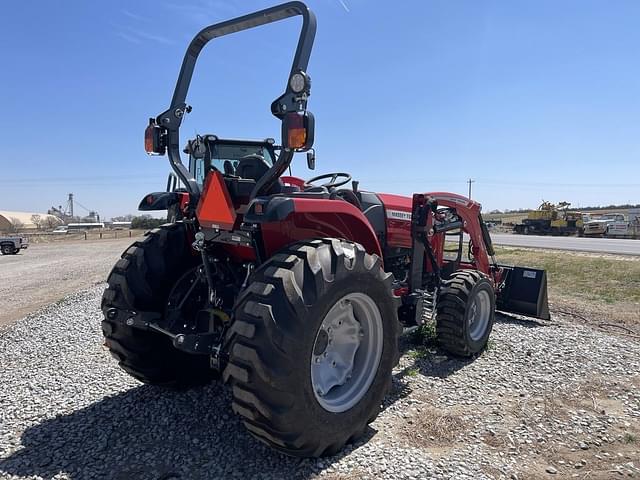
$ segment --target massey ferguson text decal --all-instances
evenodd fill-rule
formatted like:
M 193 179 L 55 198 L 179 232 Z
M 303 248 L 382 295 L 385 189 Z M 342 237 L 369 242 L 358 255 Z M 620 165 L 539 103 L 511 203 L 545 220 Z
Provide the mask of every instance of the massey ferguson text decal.
M 398 210 L 392 210 L 388 209 L 387 208 L 386 213 L 387 218 L 397 220 L 407 221 L 411 221 L 411 216 L 412 216 L 411 212 L 409 212 Z

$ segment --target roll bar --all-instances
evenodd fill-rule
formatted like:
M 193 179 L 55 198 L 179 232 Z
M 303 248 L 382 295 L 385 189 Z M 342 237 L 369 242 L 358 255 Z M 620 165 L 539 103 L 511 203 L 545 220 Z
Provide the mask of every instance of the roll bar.
M 195 206 L 201 192 L 199 186 L 189 171 L 180 160 L 179 129 L 183 118 L 191 109 L 185 102 L 198 57 L 205 45 L 212 39 L 282 20 L 298 15 L 302 16 L 303 22 L 285 92 L 272 103 L 271 110 L 276 117 L 282 119 L 287 111 L 306 110 L 307 95 L 294 94 L 288 81 L 295 72 L 306 72 L 316 31 L 316 18 L 312 11 L 301 1 L 292 1 L 209 26 L 203 29 L 193 38 L 185 54 L 169 109 L 156 117 L 156 124 L 165 130 L 165 138 L 170 164 L 191 195 L 192 206 Z M 292 160 L 294 152 L 283 150 L 277 162 L 257 184 L 252 195 L 256 195 L 274 182 L 286 169 Z

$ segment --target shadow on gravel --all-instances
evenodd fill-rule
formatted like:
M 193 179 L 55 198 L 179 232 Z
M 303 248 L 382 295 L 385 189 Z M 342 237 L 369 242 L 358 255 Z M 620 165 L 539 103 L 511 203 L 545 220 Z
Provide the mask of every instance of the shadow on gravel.
M 522 326 L 528 328 L 534 328 L 547 327 L 550 325 L 547 324 L 532 318 L 523 319 L 515 315 L 508 314 L 509 313 L 497 312 L 495 318 L 495 323 L 509 324 Z
M 100 479 L 127 480 L 193 480 L 217 478 L 267 478 L 305 479 L 348 454 L 375 434 L 372 428 L 357 444 L 349 446 L 336 456 L 317 460 L 292 458 L 276 452 L 250 437 L 230 407 L 231 400 L 226 388 L 217 383 L 203 388 L 181 393 L 166 392 L 153 387 L 141 386 L 103 399 L 82 409 L 44 421 L 25 430 L 21 437 L 22 448 L 8 457 L 0 460 L 0 475 L 33 476 L 51 478 L 63 472 L 73 480 Z
M 8 457 L 0 460 L 0 474 L 51 478 L 63 471 L 73 480 L 98 479 L 129 480 L 194 480 L 216 478 L 268 478 L 305 479 L 336 462 L 373 437 L 377 431 L 371 428 L 359 442 L 345 448 L 339 455 L 322 459 L 298 459 L 285 456 L 265 446 L 247 434 L 239 419 L 231 412 L 229 391 L 221 385 L 216 383 L 206 387 L 186 392 L 169 392 L 148 386 L 140 386 L 109 397 L 66 415 L 61 415 L 27 428 L 21 438 L 23 447 Z M 383 408 L 387 408 L 413 392 L 407 379 L 419 373 L 426 377 L 446 378 L 475 360 L 452 357 L 434 346 L 426 346 L 410 365 L 394 375 L 391 393 L 386 397 Z M 495 318 L 498 323 L 514 323 L 532 328 L 545 325 L 500 314 Z M 400 345 L 402 354 L 419 346 L 408 338 L 403 338 Z
M 410 364 L 394 375 L 391 392 L 385 400 L 383 408 L 387 408 L 399 400 L 410 395 L 413 391 L 408 380 L 419 373 L 425 377 L 445 379 L 459 370 L 472 363 L 476 360 L 477 356 L 470 358 L 456 357 L 438 347 L 434 339 L 429 340 L 427 344 L 422 343 L 422 340 L 417 340 L 409 334 L 401 337 L 399 346 L 401 356 L 411 351 L 413 360 Z M 495 324 L 505 324 L 518 325 L 528 328 L 548 327 L 549 325 L 533 319 L 524 319 L 507 313 L 497 312 L 495 318 Z

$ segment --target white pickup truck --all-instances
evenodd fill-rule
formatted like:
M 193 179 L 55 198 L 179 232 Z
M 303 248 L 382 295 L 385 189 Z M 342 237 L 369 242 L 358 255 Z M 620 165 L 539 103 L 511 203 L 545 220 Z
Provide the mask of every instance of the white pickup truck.
M 631 238 L 640 238 L 640 209 L 630 209 L 628 212 L 628 221 L 622 222 L 615 221 L 607 226 L 606 237 Z
M 609 214 L 605 214 L 584 224 L 584 236 L 605 236 L 610 228 L 610 227 L 615 226 L 626 225 L 627 223 L 623 214 L 618 214 L 613 213 Z
M 14 236 L 16 237 L 0 237 L 0 251 L 2 255 L 6 255 L 17 254 L 21 249 L 25 249 L 29 247 L 28 239 L 24 237 Z

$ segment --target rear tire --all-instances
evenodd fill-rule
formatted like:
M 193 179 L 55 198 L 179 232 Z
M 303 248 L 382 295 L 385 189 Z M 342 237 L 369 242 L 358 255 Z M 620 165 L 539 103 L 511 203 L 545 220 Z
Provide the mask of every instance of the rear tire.
M 290 455 L 309 457 L 335 454 L 346 444 L 363 435 L 367 425 L 377 417 L 383 399 L 391 384 L 391 373 L 398 360 L 398 336 L 397 301 L 392 292 L 392 274 L 383 272 L 379 257 L 366 253 L 361 245 L 336 239 L 323 239 L 295 244 L 270 259 L 257 270 L 251 284 L 240 295 L 236 305 L 234 322 L 227 337 L 230 357 L 223 378 L 233 386 L 233 410 L 242 417 L 246 427 L 253 436 L 270 446 Z M 343 347 L 342 339 L 357 342 L 351 357 L 351 371 L 339 362 L 332 381 L 321 385 L 328 387 L 326 393 L 319 388 L 317 366 L 321 357 L 327 358 L 327 376 L 337 364 L 329 361 L 335 351 Z M 345 306 L 352 308 L 350 319 L 343 322 L 332 312 Z M 336 331 L 352 327 L 341 338 Z
M 164 226 L 147 232 L 145 240 L 135 242 L 128 248 L 114 267 L 108 278 L 108 286 L 103 295 L 101 308 L 105 316 L 102 326 L 105 342 L 111 353 L 125 371 L 142 382 L 174 389 L 183 389 L 207 383 L 214 377 L 214 371 L 210 369 L 208 356 L 188 354 L 175 349 L 170 338 L 160 333 L 129 327 L 107 317 L 107 311 L 112 308 L 128 310 L 153 311 L 164 315 L 168 296 L 172 286 L 184 273 L 198 263 L 198 257 L 191 255 L 184 224 L 178 223 Z
M 495 295 L 493 286 L 489 279 L 476 270 L 460 270 L 453 273 L 449 279 L 445 281 L 437 297 L 436 316 L 436 334 L 438 342 L 442 348 L 455 355 L 468 357 L 480 352 L 485 348 L 494 323 L 495 313 Z
M 5 244 L 0 247 L 0 250 L 3 255 L 8 255 L 17 253 L 16 252 L 16 250 L 14 246 L 10 244 Z

